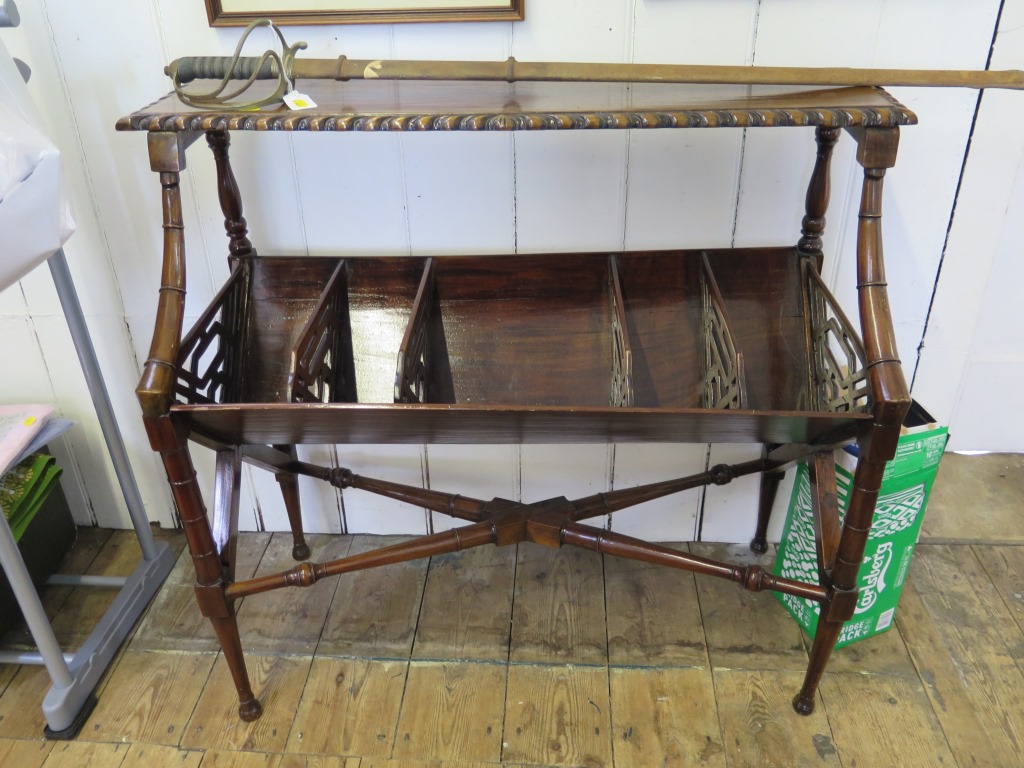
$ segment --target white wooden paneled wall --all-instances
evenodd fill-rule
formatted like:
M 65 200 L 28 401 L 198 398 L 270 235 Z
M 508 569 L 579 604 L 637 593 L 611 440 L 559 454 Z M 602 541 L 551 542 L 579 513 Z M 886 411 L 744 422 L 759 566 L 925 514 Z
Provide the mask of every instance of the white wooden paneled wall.
M 262 253 L 351 255 L 534 252 L 601 249 L 784 244 L 795 242 L 814 148 L 808 131 L 749 130 L 480 134 L 234 135 L 232 152 L 253 242 Z M 35 70 L 31 88 L 66 156 L 80 229 L 66 248 L 151 520 L 172 526 L 173 512 L 158 463 L 147 445 L 133 391 L 154 322 L 160 248 L 158 181 L 148 169 L 144 136 L 114 133 L 113 121 L 168 90 L 163 64 L 180 55 L 230 53 L 240 31 L 209 29 L 201 0 L 85 4 L 71 0 L 21 0 L 22 27 L 2 32 L 6 46 Z M 1020 323 L 1007 322 L 1021 290 L 1024 195 L 1024 95 L 985 94 L 955 216 L 953 210 L 977 103 L 976 92 L 898 88 L 896 95 L 920 114 L 921 125 L 903 130 L 900 162 L 888 178 L 885 213 L 890 290 L 905 368 L 915 378 L 915 393 L 951 427 L 963 447 L 1021 450 L 1022 416 L 997 414 L 988 379 L 1000 379 L 1019 401 L 1024 361 Z M 859 0 L 529 0 L 525 22 L 492 24 L 386 25 L 290 28 L 289 38 L 307 40 L 313 56 L 496 59 L 834 66 L 984 68 L 1002 6 L 999 0 Z M 535 499 L 564 494 L 570 497 L 690 473 L 709 464 L 756 456 L 758 446 L 333 446 L 300 448 L 303 457 L 398 481 L 480 496 Z M 80 423 L 59 453 L 78 522 L 120 527 L 128 524 L 48 273 L 39 270 L 0 296 L 0 351 L 6 360 L 0 400 L 51 400 Z M 617 530 L 658 539 L 748 540 L 756 507 L 756 477 L 728 485 L 666 499 L 608 521 Z M 209 156 L 197 145 L 183 179 L 189 283 L 188 320 L 199 314 L 227 274 L 226 245 Z M 307 531 L 421 532 L 450 525 L 446 518 L 353 490 L 342 492 L 302 480 Z M 845 306 L 854 309 L 854 225 L 860 181 L 848 138 L 837 148 L 825 272 Z M 242 527 L 285 530 L 287 521 L 273 476 L 246 468 Z M 993 66 L 1020 67 L 1024 0 L 1005 0 Z M 201 478 L 211 488 L 212 455 L 196 449 Z

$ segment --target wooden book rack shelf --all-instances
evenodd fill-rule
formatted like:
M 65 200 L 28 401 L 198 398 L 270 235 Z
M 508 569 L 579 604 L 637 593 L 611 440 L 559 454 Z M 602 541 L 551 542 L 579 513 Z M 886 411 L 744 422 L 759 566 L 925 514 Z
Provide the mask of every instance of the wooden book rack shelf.
M 250 688 L 233 607 L 237 598 L 278 588 L 309 586 L 323 577 L 474 547 L 530 541 L 550 547 L 572 546 L 730 579 L 751 590 L 773 589 L 820 602 L 823 609 L 803 686 L 793 703 L 799 713 L 812 712 L 819 681 L 844 621 L 851 618 L 857 598 L 856 581 L 883 471 L 892 454 L 910 398 L 897 355 L 886 293 L 880 221 L 883 177 L 895 161 L 899 128 L 917 119 L 880 88 L 856 87 L 723 98 L 711 86 L 595 83 L 403 82 L 400 87 L 372 79 L 341 83 L 312 81 L 299 84 L 321 106 L 309 111 L 193 109 L 171 95 L 117 122 L 119 130 L 147 130 L 151 165 L 162 185 L 164 252 L 156 329 L 138 393 L 152 447 L 161 455 L 196 569 L 196 599 L 216 630 L 238 692 L 242 719 L 254 720 L 262 711 Z M 531 130 L 742 127 L 813 127 L 817 153 L 798 244 L 784 247 L 649 252 L 411 258 L 310 258 L 258 255 L 250 242 L 228 153 L 230 131 Z M 560 497 L 533 503 L 476 499 L 382 481 L 297 460 L 298 443 L 608 442 L 760 442 L 763 458 L 686 477 L 572 500 Z M 751 547 L 763 553 L 769 512 L 782 465 L 811 456 L 819 580 L 810 584 L 774 576 L 759 568 L 712 561 L 589 525 L 585 521 L 678 491 L 762 472 L 760 516 Z M 279 574 L 239 582 L 234 577 L 240 470 L 244 460 L 276 473 L 288 509 L 297 560 L 308 558 L 299 511 L 298 474 L 387 496 L 465 520 L 464 527 L 327 563 L 304 563 Z M 202 133 L 213 151 L 232 274 L 194 328 L 183 335 L 185 254 L 179 178 L 187 147 Z M 844 129 L 855 139 L 864 173 L 858 232 L 859 325 L 843 314 L 820 278 L 831 149 Z M 831 450 L 849 439 L 859 441 L 860 452 L 848 513 L 840 524 Z M 217 451 L 213 515 L 208 516 L 189 455 L 189 439 Z M 323 136 L 324 150 L 345 136 Z

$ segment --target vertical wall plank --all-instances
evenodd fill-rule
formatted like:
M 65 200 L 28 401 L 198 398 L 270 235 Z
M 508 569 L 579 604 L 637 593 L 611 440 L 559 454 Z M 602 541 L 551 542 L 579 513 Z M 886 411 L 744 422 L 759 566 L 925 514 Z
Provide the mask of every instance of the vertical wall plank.
M 620 489 L 698 473 L 704 470 L 707 448 L 705 444 L 624 444 L 616 446 L 614 489 Z M 657 541 L 694 541 L 701 498 L 700 489 L 694 489 L 620 511 L 612 514 L 611 529 L 621 533 Z
M 523 501 L 529 503 L 555 497 L 564 496 L 570 500 L 595 494 L 609 489 L 609 463 L 614 447 L 602 444 L 544 445 L 535 444 L 522 447 L 519 467 L 521 495 Z
M 1012 297 L 1013 265 L 1019 260 L 1021 211 L 1024 199 L 1021 165 L 1024 161 L 1024 135 L 1006 128 L 1024 118 L 1024 103 L 1015 92 L 987 91 L 982 97 L 925 337 L 914 379 L 914 393 L 939 419 L 952 425 L 950 449 L 1021 450 L 1019 413 L 1008 402 L 1006 409 L 984 412 L 995 386 L 1019 376 L 1021 347 L 1014 340 L 1017 300 Z M 1024 37 L 1024 1 L 1006 0 L 992 56 L 992 69 L 1024 67 L 1021 42 Z
M 426 512 L 421 508 L 356 489 L 346 489 L 342 494 L 348 531 L 355 533 L 427 533 Z M 389 480 L 393 482 L 422 487 L 424 483 L 424 469 L 422 459 L 422 450 L 419 446 L 397 445 L 343 445 L 337 447 L 339 465 L 350 469 L 357 474 Z
M 512 445 L 489 445 L 471 446 L 446 444 L 428 446 L 426 454 L 429 461 L 429 481 L 431 489 L 487 500 L 497 497 L 514 500 L 518 497 L 517 448 Z M 440 532 L 465 523 L 440 513 L 432 513 L 433 530 Z

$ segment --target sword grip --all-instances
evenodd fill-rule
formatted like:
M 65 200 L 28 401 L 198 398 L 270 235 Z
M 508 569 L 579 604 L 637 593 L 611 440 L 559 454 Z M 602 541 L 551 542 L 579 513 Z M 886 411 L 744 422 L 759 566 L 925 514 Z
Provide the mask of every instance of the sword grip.
M 197 79 L 222 79 L 229 72 L 232 80 L 248 80 L 259 66 L 255 79 L 262 80 L 277 79 L 278 75 L 276 62 L 272 59 L 266 59 L 260 67 L 260 57 L 241 57 L 236 60 L 230 56 L 195 56 L 176 59 L 164 72 L 173 78 L 176 74 L 178 84 L 185 84 Z

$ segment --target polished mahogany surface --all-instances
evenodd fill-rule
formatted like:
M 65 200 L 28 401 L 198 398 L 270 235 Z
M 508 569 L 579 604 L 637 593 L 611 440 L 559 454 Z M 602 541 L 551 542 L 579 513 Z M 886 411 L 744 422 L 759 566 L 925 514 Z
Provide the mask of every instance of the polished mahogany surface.
M 218 636 L 246 722 L 258 718 L 262 709 L 249 684 L 233 601 L 271 589 L 311 585 L 328 576 L 493 543 L 577 547 L 730 579 L 751 590 L 770 589 L 818 601 L 822 611 L 795 710 L 808 715 L 833 647 L 856 607 L 858 575 L 886 462 L 892 458 L 910 396 L 898 357 L 884 274 L 881 227 L 883 177 L 895 163 L 900 127 L 917 119 L 879 88 L 802 89 L 583 83 L 359 82 L 300 82 L 321 106 L 309 112 L 188 109 L 171 96 L 117 123 L 120 130 L 147 130 L 151 169 L 160 174 L 164 250 L 155 331 L 137 392 L 151 445 L 160 453 L 195 566 L 197 602 Z M 231 130 L 513 130 L 814 125 L 817 148 L 798 242 L 792 247 L 619 253 L 381 258 L 257 257 L 228 155 Z M 528 504 L 498 499 L 487 501 L 358 475 L 348 469 L 299 460 L 296 443 L 592 443 L 615 442 L 761 442 L 761 458 L 575 500 L 556 497 Z M 816 452 L 812 496 L 818 536 L 819 584 L 786 581 L 752 567 L 706 561 L 580 522 L 698 487 L 763 472 L 753 549 L 762 552 L 780 470 L 786 463 Z M 332 562 L 310 563 L 248 581 L 236 581 L 233 541 L 237 528 L 242 460 L 272 471 L 281 485 L 297 559 L 307 558 L 297 478 L 314 477 L 340 489 L 356 488 L 468 521 L 472 524 Z M 190 332 L 182 334 L 186 288 L 184 227 L 180 183 L 185 151 L 203 130 L 215 158 L 218 192 L 233 274 Z M 831 153 L 843 127 L 849 127 L 864 174 L 857 230 L 858 325 L 845 315 L 820 277 Z M 827 470 L 835 446 L 852 438 L 859 443 L 858 466 L 842 525 L 821 524 L 821 516 L 837 514 L 835 476 Z M 189 449 L 190 439 L 216 450 L 214 513 L 208 516 Z
M 871 422 L 870 414 L 847 413 L 843 414 L 792 412 L 717 411 L 697 409 L 531 406 L 483 406 L 431 404 L 333 404 L 221 405 L 172 406 L 172 417 L 186 420 L 196 440 L 220 444 L 299 443 L 408 443 L 507 443 L 698 442 L 833 443 L 849 439 Z
M 814 442 L 847 434 L 865 415 L 816 413 L 811 407 L 809 346 L 799 254 L 792 248 L 465 257 L 370 257 L 360 258 L 254 257 L 248 260 L 249 300 L 211 307 L 202 321 L 214 328 L 237 325 L 227 314 L 236 308 L 248 308 L 240 368 L 225 375 L 243 382 L 234 395 L 228 389 L 217 405 L 187 397 L 173 411 L 190 416 L 193 430 L 226 443 L 381 442 L 731 441 Z M 336 271 L 346 283 L 348 317 L 334 319 L 337 332 L 351 334 L 341 349 L 351 349 L 356 385 L 315 402 L 290 405 L 292 349 L 317 308 Z M 747 408 L 710 408 L 704 399 L 706 352 L 702 282 L 712 278 L 724 293 L 730 333 L 745 361 Z M 397 402 L 402 339 L 414 337 L 419 323 L 430 338 L 416 362 L 428 371 L 419 402 Z M 630 367 L 617 373 L 631 380 L 631 399 L 621 404 L 614 401 L 615 296 L 621 297 Z
M 917 123 L 916 115 L 878 87 L 814 88 L 783 86 L 687 85 L 662 83 L 468 82 L 440 81 L 299 81 L 297 87 L 318 103 L 315 109 L 293 112 L 283 105 L 249 112 L 228 107 L 210 111 L 185 106 L 173 93 L 116 122 L 118 130 L 176 131 L 219 130 L 303 130 L 324 131 L 375 130 L 527 130 L 613 128 L 804 126 L 869 126 L 890 127 Z M 209 90 L 210 81 L 197 81 L 196 90 Z

